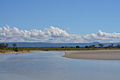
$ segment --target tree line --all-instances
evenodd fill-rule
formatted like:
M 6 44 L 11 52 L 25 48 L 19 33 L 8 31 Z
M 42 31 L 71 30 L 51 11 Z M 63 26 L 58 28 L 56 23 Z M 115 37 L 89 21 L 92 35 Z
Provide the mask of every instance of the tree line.
M 9 46 L 9 44 L 7 43 L 0 43 L 0 50 L 8 50 Z M 18 48 L 15 42 L 14 44 L 13 42 L 12 46 L 12 50 L 17 51 L 18 51 Z
M 17 44 L 15 43 L 13 43 L 11 47 L 8 46 L 12 44 L 2 43 L 0 43 L 0 50 L 12 50 L 18 52 L 16 51 L 25 50 L 37 50 L 35 49 L 40 50 L 68 50 L 66 49 L 70 50 L 74 49 L 72 50 L 86 49 L 94 49 L 99 48 L 97 49 L 101 48 L 100 49 L 108 48 L 106 49 L 113 48 L 120 48 L 120 44 L 116 45 L 112 44 L 112 43 L 108 45 L 100 43 L 101 44 L 97 44 L 93 45 L 95 44 L 87 45 L 82 47 L 77 45 L 78 46 L 72 47 L 74 46 L 69 47 L 65 46 L 59 47 L 53 47 L 55 48 L 51 47 L 45 47 L 47 48 L 43 47 L 45 48 L 37 47 L 39 48 L 35 47 L 25 47 L 27 48 L 23 47 L 17 47 Z
M 107 45 L 100 43 L 102 44 L 95 44 L 97 45 L 91 44 L 93 45 L 87 45 L 82 47 L 77 45 L 78 46 L 73 47 L 68 47 L 70 48 L 120 48 L 120 44 L 116 45 L 112 44 L 112 43 L 106 46 Z M 60 48 L 68 48 L 67 46 L 63 46 Z

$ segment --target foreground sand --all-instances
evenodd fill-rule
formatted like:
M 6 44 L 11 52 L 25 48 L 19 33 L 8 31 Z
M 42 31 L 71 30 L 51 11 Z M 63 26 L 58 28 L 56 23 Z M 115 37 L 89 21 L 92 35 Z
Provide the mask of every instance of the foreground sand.
M 71 58 L 76 59 L 90 59 L 103 60 L 120 60 L 120 50 L 83 50 L 79 51 L 65 51 L 65 55 L 63 57 Z

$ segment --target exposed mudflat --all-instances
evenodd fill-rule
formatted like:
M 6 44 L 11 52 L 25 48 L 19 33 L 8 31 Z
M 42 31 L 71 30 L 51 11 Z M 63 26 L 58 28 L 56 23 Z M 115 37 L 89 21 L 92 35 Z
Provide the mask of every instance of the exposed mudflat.
M 82 51 L 66 51 L 64 57 L 76 59 L 90 59 L 103 60 L 120 60 L 120 50 L 86 50 Z

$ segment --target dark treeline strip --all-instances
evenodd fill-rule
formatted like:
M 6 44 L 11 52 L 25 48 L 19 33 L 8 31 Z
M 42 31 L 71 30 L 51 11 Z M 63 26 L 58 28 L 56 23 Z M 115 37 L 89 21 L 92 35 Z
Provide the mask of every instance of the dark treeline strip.
M 13 47 L 8 47 L 8 44 L 1 43 L 0 46 L 0 51 L 1 53 L 13 51 L 15 52 L 24 51 L 38 50 L 47 51 L 60 51 L 64 50 L 62 51 L 67 50 L 103 50 L 116 49 L 120 49 L 120 45 L 113 46 L 115 45 L 111 44 L 107 46 L 104 46 L 104 44 L 91 45 L 83 47 L 78 46 L 74 47 L 69 47 L 65 46 L 59 47 L 38 47 L 40 48 L 36 47 L 17 47 L 17 46 L 14 42 Z

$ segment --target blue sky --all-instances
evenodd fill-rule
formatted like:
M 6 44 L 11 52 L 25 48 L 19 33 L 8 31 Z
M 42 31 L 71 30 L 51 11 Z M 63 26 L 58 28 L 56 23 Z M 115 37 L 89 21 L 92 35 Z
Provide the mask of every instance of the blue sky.
M 25 29 L 29 30 L 34 28 L 38 29 L 42 29 L 49 26 L 56 26 L 60 28 L 64 29 L 68 32 L 71 33 L 84 34 L 97 32 L 98 30 L 102 30 L 106 32 L 120 32 L 120 0 L 0 0 L 0 24 L 1 28 L 4 24 L 7 24 L 12 27 L 17 27 L 21 29 Z

